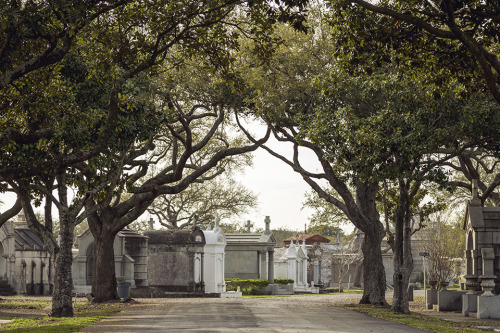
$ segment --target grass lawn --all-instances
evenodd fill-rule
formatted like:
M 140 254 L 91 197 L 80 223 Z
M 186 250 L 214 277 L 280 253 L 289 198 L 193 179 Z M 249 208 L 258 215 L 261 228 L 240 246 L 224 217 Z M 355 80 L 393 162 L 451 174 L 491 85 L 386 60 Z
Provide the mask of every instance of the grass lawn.
M 0 312 L 4 311 L 8 313 L 8 309 L 22 309 L 27 310 L 23 314 L 5 317 L 0 317 L 0 319 L 10 319 L 12 322 L 0 326 L 0 332 L 62 332 L 75 332 L 86 326 L 92 325 L 107 316 L 122 310 L 125 305 L 124 303 L 114 302 L 99 304 L 84 303 L 80 302 L 75 304 L 74 313 L 74 317 L 70 318 L 55 318 L 47 316 L 35 316 L 29 314 L 29 310 L 38 310 L 51 306 L 50 298 L 37 300 L 32 299 L 26 300 L 12 298 L 0 301 Z
M 350 304 L 345 306 L 345 308 L 365 313 L 371 316 L 386 320 L 402 323 L 409 326 L 433 332 L 445 333 L 460 332 L 483 332 L 485 331 L 473 327 L 482 326 L 492 326 L 492 322 L 454 322 L 446 321 L 442 319 L 424 315 L 414 312 L 408 315 L 404 314 L 397 314 L 390 311 L 390 307 L 379 307 L 371 305 Z
M 364 292 L 361 290 L 356 290 L 352 289 L 354 290 L 345 290 L 342 292 L 336 292 L 321 294 L 303 294 L 283 295 L 255 295 L 243 294 L 243 297 L 255 298 L 276 297 L 300 297 L 307 296 L 328 295 L 335 295 L 356 294 L 361 294 Z

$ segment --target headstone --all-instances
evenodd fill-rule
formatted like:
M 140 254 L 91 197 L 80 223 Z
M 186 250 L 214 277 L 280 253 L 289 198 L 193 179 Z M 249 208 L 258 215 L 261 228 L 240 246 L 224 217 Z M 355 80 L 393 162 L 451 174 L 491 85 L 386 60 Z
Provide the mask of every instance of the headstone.
M 250 220 L 247 220 L 245 227 L 247 228 L 247 233 L 250 233 L 251 231 L 251 227 L 253 227 L 253 225 Z

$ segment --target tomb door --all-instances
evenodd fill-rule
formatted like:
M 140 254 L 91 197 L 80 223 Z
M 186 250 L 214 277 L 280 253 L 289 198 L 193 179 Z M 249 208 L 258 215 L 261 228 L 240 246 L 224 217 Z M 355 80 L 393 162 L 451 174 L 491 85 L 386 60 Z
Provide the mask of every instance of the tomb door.
M 195 256 L 194 267 L 194 282 L 196 283 L 200 283 L 202 280 L 201 273 L 202 275 L 201 262 L 201 254 L 197 253 Z
M 471 229 L 467 234 L 467 247 L 465 253 L 466 251 L 466 271 L 467 275 L 472 275 L 476 273 L 478 273 L 473 271 L 473 261 L 474 259 L 472 255 L 473 245 L 473 232 Z
M 2 243 L 0 243 L 0 278 L 6 279 L 7 277 L 7 256 L 4 252 L 4 248 Z
M 95 267 L 94 252 L 94 243 L 93 243 L 87 248 L 86 255 L 86 259 L 87 257 L 86 264 L 86 285 L 92 285 L 93 281 L 93 275 Z

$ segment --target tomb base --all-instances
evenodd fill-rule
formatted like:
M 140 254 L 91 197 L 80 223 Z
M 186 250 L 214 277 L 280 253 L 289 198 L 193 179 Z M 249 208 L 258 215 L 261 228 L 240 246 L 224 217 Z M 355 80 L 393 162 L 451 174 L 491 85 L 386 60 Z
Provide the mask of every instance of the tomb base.
M 292 284 L 285 285 L 279 284 L 270 284 L 267 286 L 262 288 L 261 290 L 263 294 L 272 295 L 293 295 L 294 293 L 294 285 Z
M 228 292 L 224 292 L 220 293 L 220 297 L 223 298 L 241 298 L 242 296 L 242 292 L 232 291 L 226 291 Z
M 462 311 L 462 296 L 466 293 L 462 291 L 456 291 L 442 290 L 438 292 L 437 309 L 439 311 Z
M 475 315 L 476 315 L 477 309 L 477 300 L 479 295 L 476 293 L 469 293 L 462 295 L 462 312 L 463 316 L 469 316 L 473 313 Z
M 427 303 L 426 305 L 427 309 L 433 309 L 433 305 L 437 305 L 438 300 L 438 296 L 437 295 L 438 291 L 435 289 L 428 289 L 430 290 L 426 290 L 427 299 Z
M 294 288 L 294 292 L 297 293 L 304 293 L 319 294 L 319 287 L 312 287 L 304 285 L 302 286 L 295 286 Z
M 496 319 L 500 319 L 500 296 L 478 296 L 477 299 L 477 313 L 476 315 L 478 319 L 489 319 L 487 318 Z

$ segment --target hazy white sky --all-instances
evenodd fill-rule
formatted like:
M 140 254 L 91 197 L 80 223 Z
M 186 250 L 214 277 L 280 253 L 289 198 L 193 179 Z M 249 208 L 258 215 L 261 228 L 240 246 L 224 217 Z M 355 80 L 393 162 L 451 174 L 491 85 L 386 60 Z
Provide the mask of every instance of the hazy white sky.
M 282 161 L 272 156 L 263 149 L 258 149 L 254 154 L 253 167 L 248 167 L 238 180 L 258 196 L 259 206 L 253 213 L 243 216 L 235 222 L 250 220 L 256 228 L 265 228 L 264 220 L 265 216 L 270 216 L 272 228 L 285 227 L 300 232 L 304 232 L 304 225 L 313 211 L 306 208 L 302 209 L 302 205 L 305 200 L 305 193 L 311 189 L 301 177 Z M 300 162 L 307 170 L 316 172 L 320 170 L 318 161 L 312 153 L 306 150 L 300 150 Z M 274 150 L 281 154 L 291 157 L 292 149 L 290 144 L 279 142 L 272 138 L 266 143 Z M 5 203 L 0 208 L 0 212 L 5 210 L 16 200 L 13 195 L 1 194 L 0 199 Z M 254 132 L 261 132 L 262 128 L 252 126 Z M 233 221 L 221 221 L 227 223 Z
M 246 170 L 239 180 L 244 185 L 258 195 L 259 203 L 259 207 L 255 213 L 244 217 L 243 220 L 251 220 L 255 227 L 261 228 L 265 227 L 264 220 L 265 216 L 270 216 L 272 228 L 284 227 L 301 232 L 303 232 L 305 223 L 308 223 L 308 218 L 311 214 L 311 210 L 306 208 L 302 209 L 302 204 L 305 200 L 305 192 L 310 190 L 310 188 L 301 177 L 282 161 L 272 156 L 266 151 L 262 149 L 258 149 L 254 154 L 254 166 Z M 273 139 L 267 144 L 274 150 L 282 154 L 291 155 L 291 146 Z M 314 171 L 318 170 L 317 161 L 311 153 L 304 151 L 302 160 L 305 165 L 309 166 L 309 170 Z

